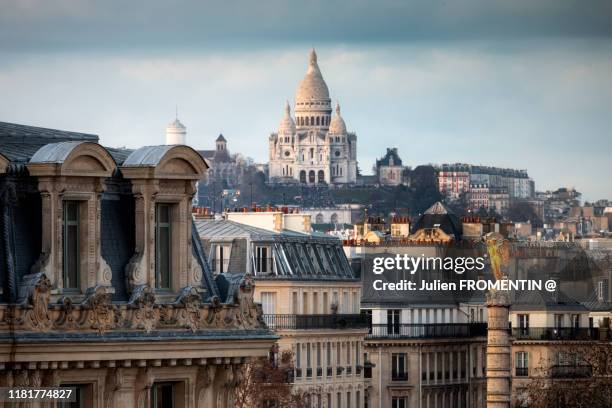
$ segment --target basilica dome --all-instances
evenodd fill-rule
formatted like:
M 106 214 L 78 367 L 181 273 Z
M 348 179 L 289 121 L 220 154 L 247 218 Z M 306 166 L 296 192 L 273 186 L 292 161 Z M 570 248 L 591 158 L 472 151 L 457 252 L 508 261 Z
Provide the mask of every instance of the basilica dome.
M 290 106 L 287 101 L 285 108 L 285 113 L 283 118 L 280 123 L 279 128 L 279 133 L 293 134 L 296 130 L 296 126 L 294 121 L 291 115 Z
M 336 114 L 332 118 L 329 127 L 329 133 L 332 134 L 341 135 L 346 134 L 347 130 L 345 122 L 340 113 L 340 108 L 339 104 L 336 104 Z
M 300 83 L 297 90 L 295 99 L 296 105 L 300 105 L 306 103 L 314 101 L 329 100 L 329 90 L 323 78 L 317 62 L 317 56 L 315 50 L 313 49 L 310 54 L 309 66 L 306 75 Z

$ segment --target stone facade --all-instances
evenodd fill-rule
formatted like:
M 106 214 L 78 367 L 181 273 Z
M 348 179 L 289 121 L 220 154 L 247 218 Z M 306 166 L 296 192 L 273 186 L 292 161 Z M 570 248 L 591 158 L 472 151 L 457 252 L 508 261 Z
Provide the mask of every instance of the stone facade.
M 99 144 L 97 136 L 0 123 L 0 156 L 8 164 L 0 167 L 1 258 L 0 267 L 0 385 L 8 387 L 76 387 L 81 407 L 151 407 L 160 398 L 173 407 L 232 407 L 233 388 L 240 382 L 243 365 L 252 358 L 266 355 L 276 339 L 265 327 L 259 307 L 253 302 L 254 284 L 248 277 L 239 277 L 230 288 L 212 277 L 200 243 L 192 234 L 191 203 L 197 182 L 208 166 L 193 149 L 182 145 L 151 146 L 133 150 L 105 148 Z M 161 285 L 161 257 L 167 260 L 167 283 Z M 169 229 L 168 241 L 162 241 L 159 229 L 163 222 Z M 167 219 L 160 219 L 159 207 L 168 208 Z M 20 406 L 41 406 L 34 401 Z
M 312 185 L 321 184 L 354 184 L 357 178 L 356 134 L 347 131 L 346 125 L 341 115 L 339 105 L 336 106 L 336 115 L 332 116 L 331 100 L 328 89 L 318 65 L 316 52 L 312 49 L 308 70 L 296 93 L 295 102 L 295 119 L 291 114 L 289 103 L 285 106 L 285 113 L 277 132 L 269 136 L 269 180 L 273 183 L 299 183 Z

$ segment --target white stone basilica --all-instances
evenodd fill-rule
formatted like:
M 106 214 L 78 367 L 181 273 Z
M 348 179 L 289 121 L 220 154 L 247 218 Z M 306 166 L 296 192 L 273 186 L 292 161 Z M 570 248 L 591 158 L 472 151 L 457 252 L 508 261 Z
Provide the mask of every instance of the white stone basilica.
M 351 184 L 356 182 L 357 174 L 356 145 L 357 138 L 355 133 L 347 132 L 346 125 L 340 113 L 340 107 L 336 104 L 336 113 L 333 117 L 328 88 L 323 78 L 317 62 L 317 56 L 313 48 L 310 54 L 309 67 L 297 90 L 295 98 L 295 120 L 291 115 L 289 103 L 285 106 L 285 114 L 280 123 L 278 133 L 272 133 L 269 138 L 269 178 L 272 183 L 300 183 L 312 185 L 325 183 L 330 184 Z

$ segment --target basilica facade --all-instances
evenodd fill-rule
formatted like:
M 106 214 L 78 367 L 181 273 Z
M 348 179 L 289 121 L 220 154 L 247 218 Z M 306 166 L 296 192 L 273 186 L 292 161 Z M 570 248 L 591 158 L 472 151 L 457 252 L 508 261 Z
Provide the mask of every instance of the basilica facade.
M 329 91 L 318 66 L 316 52 L 311 50 L 308 70 L 296 91 L 294 117 L 288 102 L 277 133 L 272 133 L 269 138 L 269 177 L 271 183 L 299 183 L 311 185 L 326 184 L 351 184 L 356 182 L 357 176 L 356 142 L 356 133 L 348 132 L 337 103 L 333 116 Z

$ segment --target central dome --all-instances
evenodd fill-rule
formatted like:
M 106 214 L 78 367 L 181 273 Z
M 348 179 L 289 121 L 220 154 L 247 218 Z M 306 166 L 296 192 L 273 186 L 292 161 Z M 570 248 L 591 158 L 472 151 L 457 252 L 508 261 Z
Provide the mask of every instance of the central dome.
M 315 50 L 313 49 L 310 54 L 309 66 L 306 75 L 300 83 L 297 90 L 295 100 L 298 106 L 302 104 L 314 101 L 329 100 L 329 90 L 323 78 L 317 62 L 317 56 Z

